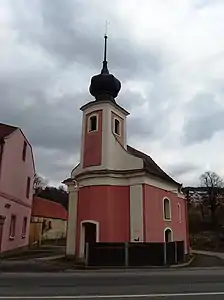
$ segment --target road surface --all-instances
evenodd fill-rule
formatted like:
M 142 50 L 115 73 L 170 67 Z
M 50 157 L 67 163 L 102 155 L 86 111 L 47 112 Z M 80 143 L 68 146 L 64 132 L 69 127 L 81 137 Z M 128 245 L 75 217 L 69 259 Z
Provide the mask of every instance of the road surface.
M 209 268 L 199 269 L 195 268 L 183 269 L 157 270 L 135 270 L 81 271 L 61 273 L 4 273 L 0 274 L 0 299 L 74 299 L 139 299 L 172 300 L 170 299 L 181 300 L 206 300 L 211 299 L 213 300 L 224 299 L 224 268 Z

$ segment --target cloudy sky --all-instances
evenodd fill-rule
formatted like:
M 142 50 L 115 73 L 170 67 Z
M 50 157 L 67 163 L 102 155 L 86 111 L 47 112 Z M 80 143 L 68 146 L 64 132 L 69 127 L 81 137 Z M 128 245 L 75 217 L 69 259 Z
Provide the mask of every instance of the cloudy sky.
M 177 180 L 185 184 L 197 184 L 199 175 L 207 170 L 212 170 L 224 177 L 224 162 L 223 158 L 224 140 L 224 19 L 224 0 L 115 0 L 111 1 L 99 0 L 0 0 L 0 121 L 21 127 L 34 147 L 37 172 L 56 186 L 69 175 L 70 171 L 79 159 L 81 123 L 81 112 L 78 107 L 92 99 L 88 91 L 91 76 L 99 72 L 101 67 L 105 21 L 109 20 L 109 48 L 108 52 L 109 70 L 122 81 L 122 88 L 117 101 L 132 114 L 128 118 L 128 132 L 129 144 L 151 155 L 156 162 Z

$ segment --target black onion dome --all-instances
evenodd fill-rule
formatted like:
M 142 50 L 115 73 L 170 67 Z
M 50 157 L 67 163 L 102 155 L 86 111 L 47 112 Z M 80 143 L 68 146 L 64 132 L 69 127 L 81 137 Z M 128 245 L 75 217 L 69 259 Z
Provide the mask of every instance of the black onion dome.
M 89 89 L 92 96 L 95 96 L 93 97 L 97 98 L 97 96 L 104 94 L 108 94 L 112 96 L 114 98 L 116 98 L 121 88 L 121 84 L 120 81 L 111 74 L 107 73 L 102 73 L 101 71 L 101 74 L 93 76 L 91 80 L 90 89 Z
M 105 43 L 104 56 L 103 67 L 101 71 L 101 74 L 96 75 L 92 77 L 90 86 L 89 90 L 92 96 L 93 96 L 97 99 L 100 95 L 106 94 L 111 96 L 114 98 L 116 98 L 121 88 L 121 83 L 114 75 L 110 74 L 108 69 L 107 67 L 106 52 L 107 40 L 107 36 L 105 36 Z

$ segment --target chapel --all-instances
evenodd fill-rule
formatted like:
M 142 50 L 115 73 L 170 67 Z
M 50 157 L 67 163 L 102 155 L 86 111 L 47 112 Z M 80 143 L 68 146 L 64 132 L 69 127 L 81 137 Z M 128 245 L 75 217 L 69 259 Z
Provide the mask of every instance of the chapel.
M 83 105 L 80 109 L 82 113 L 82 126 L 79 164 L 72 170 L 70 178 L 63 181 L 67 186 L 69 194 L 69 211 L 66 250 L 67 256 L 84 257 L 86 243 L 95 242 L 166 242 L 183 240 L 185 244 L 185 253 L 189 253 L 189 242 L 186 200 L 181 190 L 182 185 L 172 178 L 156 164 L 151 157 L 127 144 L 127 129 L 126 122 L 129 112 L 118 103 L 117 98 L 121 88 L 121 83 L 114 75 L 109 72 L 107 58 L 107 34 L 104 38 L 104 58 L 101 73 L 92 77 L 89 90 L 93 100 Z

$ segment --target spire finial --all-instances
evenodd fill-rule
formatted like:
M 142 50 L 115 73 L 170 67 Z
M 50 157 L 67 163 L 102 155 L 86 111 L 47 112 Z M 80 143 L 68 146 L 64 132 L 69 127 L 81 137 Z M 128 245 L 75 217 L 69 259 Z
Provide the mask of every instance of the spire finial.
M 109 74 L 109 71 L 107 67 L 107 41 L 108 37 L 107 33 L 108 25 L 109 24 L 106 20 L 105 28 L 104 41 L 104 54 L 103 67 L 101 71 L 101 74 Z

